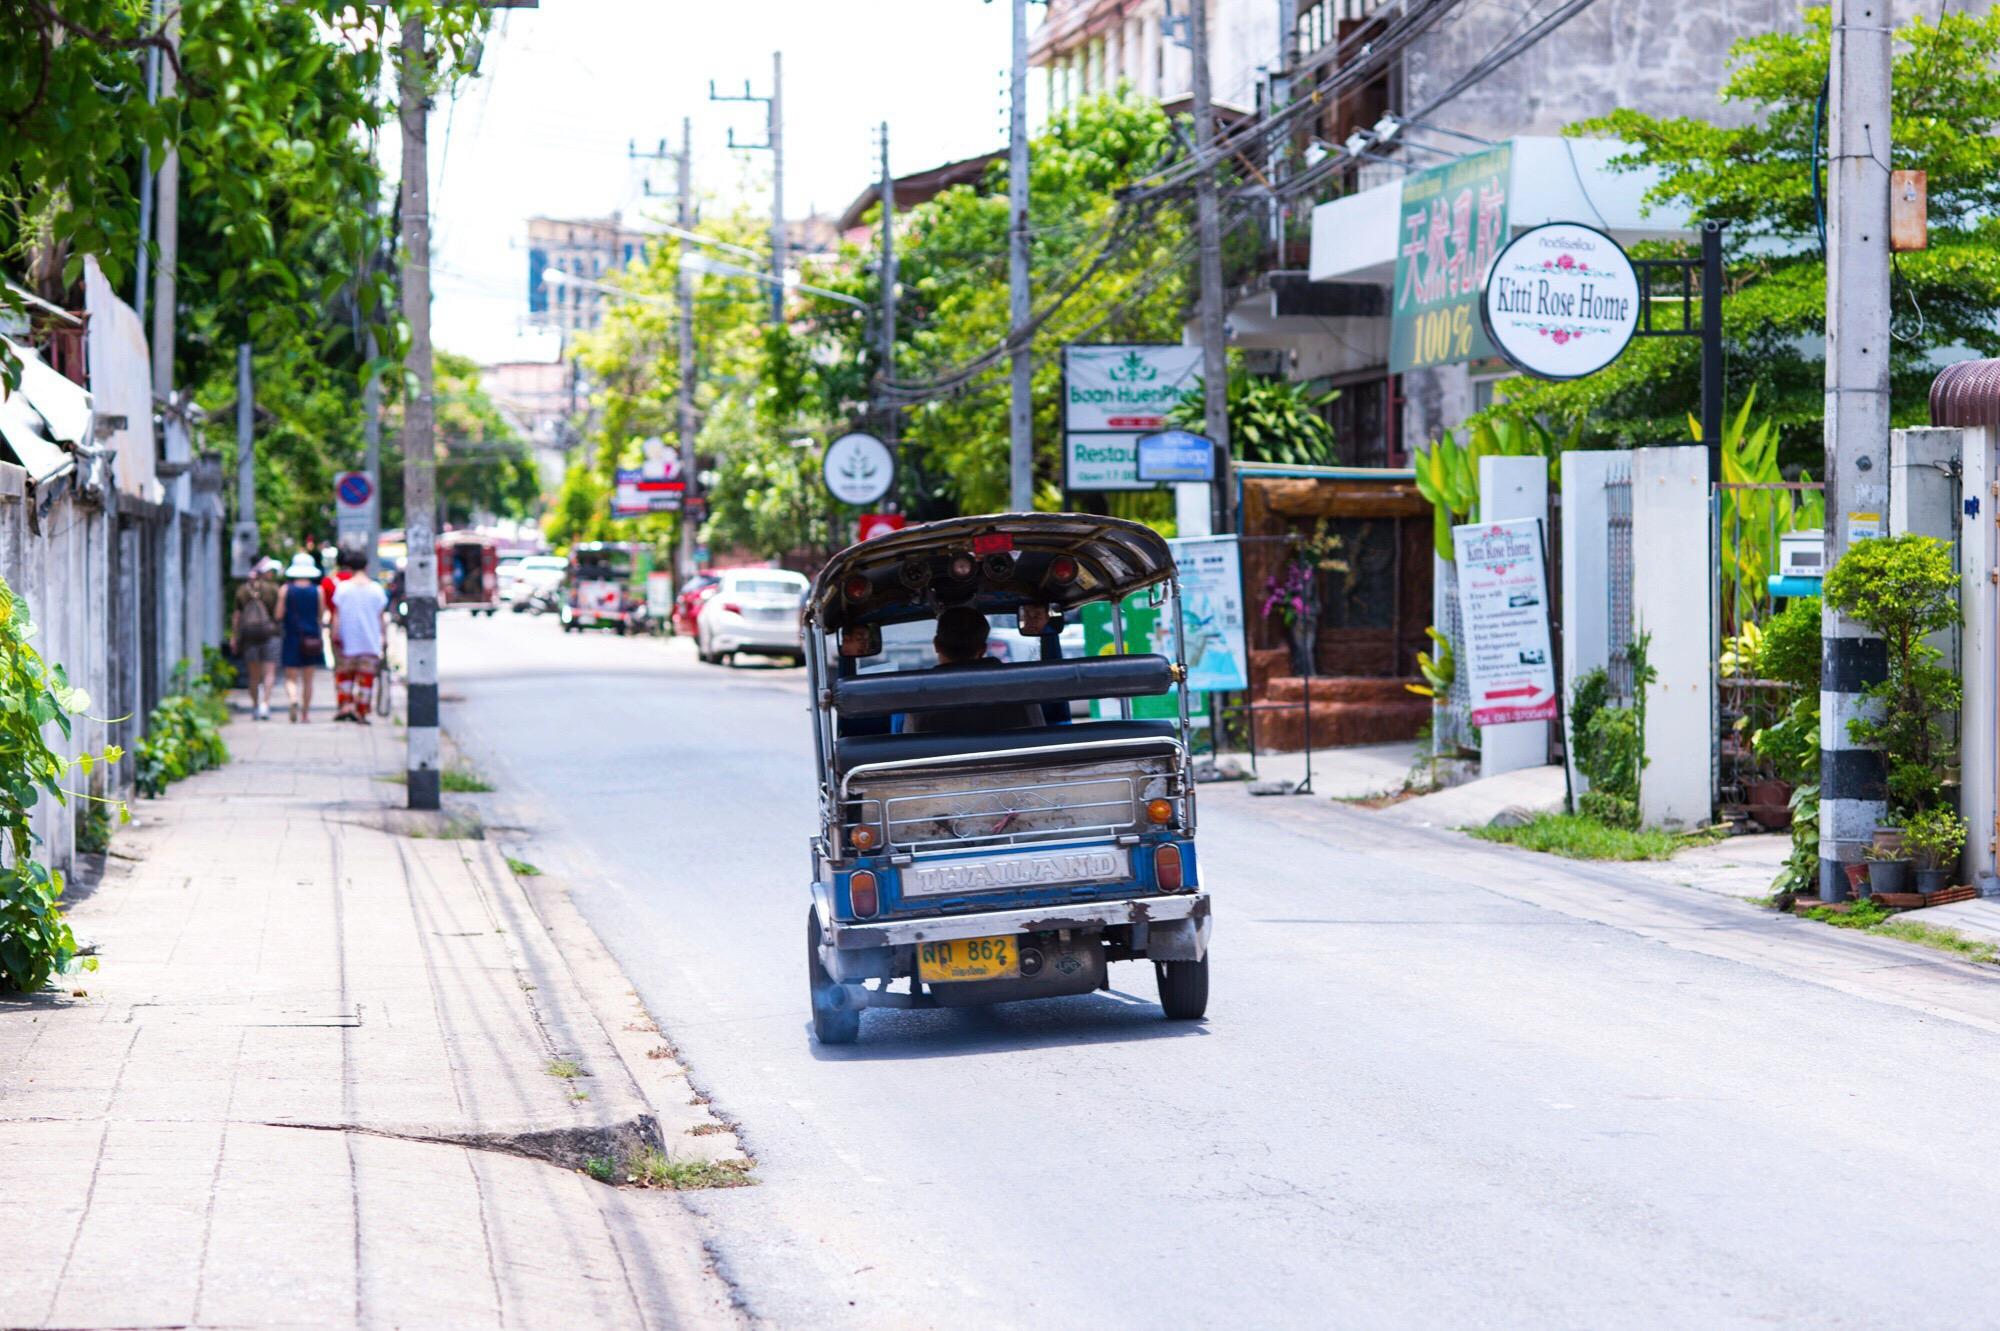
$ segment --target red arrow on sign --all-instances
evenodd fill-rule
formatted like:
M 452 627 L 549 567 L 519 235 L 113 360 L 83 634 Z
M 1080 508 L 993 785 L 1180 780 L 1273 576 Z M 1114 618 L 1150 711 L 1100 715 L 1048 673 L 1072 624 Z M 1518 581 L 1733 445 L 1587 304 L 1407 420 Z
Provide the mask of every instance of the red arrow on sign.
M 1490 699 L 1499 699 L 1520 697 L 1525 698 L 1538 696 L 1542 691 L 1535 685 L 1523 685 L 1515 688 L 1487 690 L 1486 697 Z

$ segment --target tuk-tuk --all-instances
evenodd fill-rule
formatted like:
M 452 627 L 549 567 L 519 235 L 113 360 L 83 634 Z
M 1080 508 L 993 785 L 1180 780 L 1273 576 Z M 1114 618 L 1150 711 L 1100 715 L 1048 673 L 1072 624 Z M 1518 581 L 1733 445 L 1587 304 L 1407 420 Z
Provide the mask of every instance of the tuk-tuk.
M 462 609 L 491 616 L 498 610 L 498 544 L 491 536 L 469 531 L 452 531 L 439 536 L 436 547 L 438 578 L 438 605 L 440 609 Z
M 647 628 L 647 606 L 644 577 L 639 565 L 640 546 L 628 543 L 583 542 L 571 547 L 567 594 L 558 614 L 564 632 L 608 626 L 621 635 Z
M 807 932 L 810 995 L 815 1035 L 825 1045 L 853 1042 L 865 1008 L 930 1008 L 1080 994 L 1109 987 L 1109 962 L 1151 960 L 1166 1017 L 1199 1020 L 1207 1006 L 1210 903 L 1198 876 L 1179 585 L 1167 542 L 1144 525 L 1107 517 L 1034 513 L 960 518 L 914 526 L 847 548 L 818 573 L 803 615 L 820 804 Z M 933 619 L 957 606 L 1006 621 L 1039 644 L 1039 660 L 983 661 L 882 674 L 862 667 L 881 652 L 884 626 Z M 1114 643 L 1123 644 L 1122 602 L 1146 592 L 1172 626 L 1173 657 L 1139 653 L 1063 659 L 1060 633 L 1086 603 L 1110 602 Z M 1173 720 L 1132 719 L 1132 698 L 1179 693 Z M 1071 702 L 1116 699 L 1116 718 L 1072 720 Z

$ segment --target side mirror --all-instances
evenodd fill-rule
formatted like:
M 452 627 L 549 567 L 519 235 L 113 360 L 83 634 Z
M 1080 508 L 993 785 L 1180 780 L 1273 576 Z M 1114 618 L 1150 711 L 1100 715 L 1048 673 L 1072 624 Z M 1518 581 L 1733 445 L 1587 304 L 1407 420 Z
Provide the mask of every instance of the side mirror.
M 1022 605 L 1017 612 L 1017 628 L 1021 634 L 1029 636 L 1038 636 L 1047 630 L 1050 618 L 1049 611 L 1045 605 Z

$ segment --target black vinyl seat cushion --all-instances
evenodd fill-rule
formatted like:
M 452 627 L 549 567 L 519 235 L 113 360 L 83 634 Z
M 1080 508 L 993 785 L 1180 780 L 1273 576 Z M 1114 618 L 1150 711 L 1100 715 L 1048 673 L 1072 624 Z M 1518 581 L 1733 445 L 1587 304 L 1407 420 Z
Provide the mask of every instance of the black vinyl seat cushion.
M 1169 753 L 1179 737 L 1177 724 L 1170 720 L 1096 720 L 1070 724 L 968 734 L 926 733 L 843 737 L 837 741 L 836 757 L 843 772 L 865 764 L 990 752 L 1008 752 L 1058 744 L 1081 744 L 1099 741 L 1151 740 L 1157 742 L 1138 751 Z M 1065 760 L 1086 761 L 1093 755 L 1080 750 Z M 1129 754 L 1138 746 L 1105 751 Z
M 843 718 L 857 718 L 965 707 L 1159 695 L 1170 691 L 1174 683 L 1171 664 L 1163 655 L 1139 654 L 1006 664 L 978 670 L 952 669 L 873 674 L 833 682 L 833 705 Z

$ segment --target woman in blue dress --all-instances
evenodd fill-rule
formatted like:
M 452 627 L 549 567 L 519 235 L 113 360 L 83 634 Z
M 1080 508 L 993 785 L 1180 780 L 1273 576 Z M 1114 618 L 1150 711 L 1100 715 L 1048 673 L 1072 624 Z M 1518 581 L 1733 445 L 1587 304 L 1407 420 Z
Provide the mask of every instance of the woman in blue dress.
M 285 571 L 286 582 L 281 607 L 282 639 L 280 657 L 290 701 L 290 718 L 294 723 L 309 719 L 316 668 L 323 664 L 320 583 L 323 571 L 307 553 L 297 553 Z

